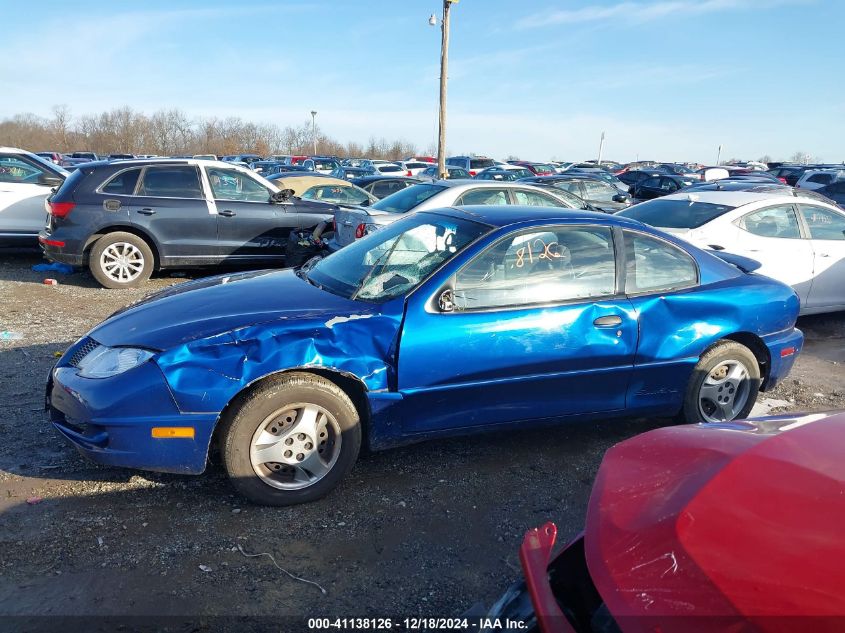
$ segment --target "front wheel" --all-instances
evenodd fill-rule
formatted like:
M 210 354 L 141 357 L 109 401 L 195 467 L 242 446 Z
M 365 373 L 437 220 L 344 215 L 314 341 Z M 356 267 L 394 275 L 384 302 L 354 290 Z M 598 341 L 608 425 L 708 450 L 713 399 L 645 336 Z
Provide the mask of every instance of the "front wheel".
M 308 502 L 321 498 L 333 490 L 352 468 L 359 454 L 362 436 L 357 410 L 346 393 L 335 384 L 319 376 L 305 373 L 291 373 L 269 380 L 251 392 L 223 423 L 221 438 L 223 460 L 230 479 L 239 492 L 257 504 L 279 506 Z
M 721 341 L 702 355 L 693 372 L 688 385 L 683 410 L 684 420 L 689 423 L 703 423 L 726 422 L 747 417 L 756 402 L 761 382 L 760 368 L 757 359 L 747 347 L 733 341 Z

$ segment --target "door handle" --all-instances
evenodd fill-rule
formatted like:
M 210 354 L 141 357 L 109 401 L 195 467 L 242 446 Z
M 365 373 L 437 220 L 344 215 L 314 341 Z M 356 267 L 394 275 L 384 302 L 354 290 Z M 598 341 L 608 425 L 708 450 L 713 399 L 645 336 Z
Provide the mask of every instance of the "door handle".
M 223 211 L 219 211 L 219 215 L 225 217 L 233 217 L 237 214 L 234 211 L 230 210 L 221 210 Z
M 594 326 L 599 327 L 616 327 L 622 324 L 622 318 L 617 315 L 606 315 L 598 318 L 594 320 Z
M 820 253 L 820 256 L 824 258 L 826 258 L 830 257 L 830 254 L 828 253 Z
M 150 216 L 156 213 L 155 209 L 149 208 L 143 208 L 137 211 L 140 214 Z

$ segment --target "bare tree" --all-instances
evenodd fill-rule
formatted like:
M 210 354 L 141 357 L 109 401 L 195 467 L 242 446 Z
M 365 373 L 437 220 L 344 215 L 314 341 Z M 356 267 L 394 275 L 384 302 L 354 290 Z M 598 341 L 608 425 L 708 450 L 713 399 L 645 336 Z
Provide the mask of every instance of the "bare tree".
M 102 112 L 86 114 L 73 118 L 67 105 L 57 105 L 52 108 L 53 118 L 45 119 L 30 113 L 19 114 L 0 121 L 0 143 L 40 151 L 48 149 L 61 151 L 88 150 L 99 154 L 120 153 L 137 153 L 167 155 L 194 154 L 211 154 L 222 155 L 249 152 L 264 156 L 275 153 L 310 154 L 313 150 L 316 130 L 317 151 L 324 154 L 358 156 L 368 155 L 374 158 L 395 159 L 418 153 L 415 145 L 402 139 L 390 141 L 384 138 L 370 137 L 367 147 L 357 142 L 342 143 L 326 134 L 318 127 L 314 129 L 310 120 L 282 128 L 275 124 L 244 121 L 238 117 L 192 119 L 180 109 L 163 109 L 148 115 L 125 106 Z

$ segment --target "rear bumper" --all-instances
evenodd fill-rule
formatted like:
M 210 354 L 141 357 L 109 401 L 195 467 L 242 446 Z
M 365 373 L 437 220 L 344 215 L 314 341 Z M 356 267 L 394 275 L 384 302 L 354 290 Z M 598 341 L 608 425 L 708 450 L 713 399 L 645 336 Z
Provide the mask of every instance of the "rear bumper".
M 75 350 L 75 344 L 52 371 L 48 380 L 46 402 L 51 422 L 58 432 L 86 457 L 99 464 L 173 473 L 198 474 L 205 470 L 210 441 L 217 418 L 215 413 L 188 414 L 180 412 L 157 365 L 150 361 L 111 378 L 91 379 L 80 377 L 76 368 L 68 365 L 66 361 Z M 194 438 L 153 438 L 153 427 L 190 427 L 194 429 Z
M 770 360 L 770 368 L 765 381 L 761 386 L 761 391 L 767 391 L 772 389 L 789 374 L 798 355 L 803 350 L 804 337 L 802 331 L 794 327 L 793 329 L 763 337 L 764 342 L 769 350 Z
M 63 263 L 74 266 L 81 266 L 85 264 L 85 258 L 81 251 L 76 243 L 68 242 L 42 230 L 37 237 L 37 241 L 45 257 L 52 261 Z

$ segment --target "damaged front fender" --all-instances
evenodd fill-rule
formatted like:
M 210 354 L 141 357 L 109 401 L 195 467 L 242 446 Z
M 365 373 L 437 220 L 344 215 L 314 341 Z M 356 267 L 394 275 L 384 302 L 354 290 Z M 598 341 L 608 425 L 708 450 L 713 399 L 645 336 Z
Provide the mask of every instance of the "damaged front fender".
M 284 319 L 237 329 L 213 336 L 184 343 L 161 354 L 156 360 L 170 387 L 179 409 L 184 412 L 220 412 L 242 390 L 264 377 L 290 369 L 311 367 L 330 369 L 354 376 L 362 382 L 368 391 L 388 390 L 395 385 L 396 367 L 396 348 L 402 315 L 401 309 L 391 310 L 388 303 L 376 309 L 355 314 L 333 314 L 330 318 Z

